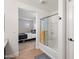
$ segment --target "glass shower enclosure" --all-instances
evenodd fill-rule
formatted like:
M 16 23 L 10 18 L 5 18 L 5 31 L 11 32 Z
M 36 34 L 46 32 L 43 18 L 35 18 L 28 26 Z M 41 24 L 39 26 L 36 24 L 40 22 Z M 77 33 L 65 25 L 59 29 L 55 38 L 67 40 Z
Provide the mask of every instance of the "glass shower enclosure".
M 45 17 L 41 19 L 40 20 L 40 42 L 46 46 L 49 47 L 54 50 L 57 51 L 58 47 L 58 15 L 56 14 L 54 15 L 50 15 L 52 16 Z

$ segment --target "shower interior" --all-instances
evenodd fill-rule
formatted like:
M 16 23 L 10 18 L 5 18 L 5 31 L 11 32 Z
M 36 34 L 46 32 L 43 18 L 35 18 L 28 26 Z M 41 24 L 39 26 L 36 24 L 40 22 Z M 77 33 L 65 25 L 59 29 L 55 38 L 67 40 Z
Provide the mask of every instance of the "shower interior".
M 41 43 L 55 51 L 57 51 L 58 47 L 58 13 L 56 13 L 56 14 L 45 17 L 41 19 L 40 20 L 40 28 L 41 26 L 40 31 L 40 41 Z

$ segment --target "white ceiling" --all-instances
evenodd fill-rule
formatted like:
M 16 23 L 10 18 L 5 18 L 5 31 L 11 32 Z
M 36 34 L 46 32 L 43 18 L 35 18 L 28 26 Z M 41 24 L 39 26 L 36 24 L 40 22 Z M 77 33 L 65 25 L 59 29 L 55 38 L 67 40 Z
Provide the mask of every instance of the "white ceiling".
M 17 0 L 26 4 L 27 4 L 31 5 L 37 8 L 39 8 L 50 11 L 50 10 L 54 11 L 58 9 L 58 0 L 45 0 L 46 2 L 45 4 L 41 4 L 40 1 L 40 0 Z

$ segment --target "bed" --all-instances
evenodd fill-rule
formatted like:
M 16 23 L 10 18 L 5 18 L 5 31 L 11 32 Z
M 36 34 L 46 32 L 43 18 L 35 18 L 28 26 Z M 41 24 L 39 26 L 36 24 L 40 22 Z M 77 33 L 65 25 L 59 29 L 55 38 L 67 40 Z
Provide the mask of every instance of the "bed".
M 19 41 L 28 40 L 36 39 L 36 34 L 34 33 L 19 33 Z

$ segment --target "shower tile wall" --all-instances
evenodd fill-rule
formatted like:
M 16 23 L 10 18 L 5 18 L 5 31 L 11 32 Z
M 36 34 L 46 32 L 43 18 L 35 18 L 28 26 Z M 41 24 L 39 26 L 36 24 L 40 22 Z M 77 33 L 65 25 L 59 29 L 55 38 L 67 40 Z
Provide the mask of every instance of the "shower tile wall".
M 50 16 L 48 23 L 49 23 L 48 28 L 48 36 L 49 34 L 48 38 L 49 36 L 48 42 L 48 46 L 51 48 L 56 50 L 58 46 L 58 24 L 57 19 L 58 21 L 57 17 L 59 16 L 56 15 L 51 17 Z

